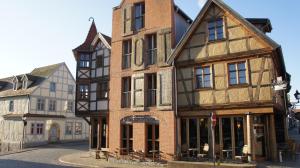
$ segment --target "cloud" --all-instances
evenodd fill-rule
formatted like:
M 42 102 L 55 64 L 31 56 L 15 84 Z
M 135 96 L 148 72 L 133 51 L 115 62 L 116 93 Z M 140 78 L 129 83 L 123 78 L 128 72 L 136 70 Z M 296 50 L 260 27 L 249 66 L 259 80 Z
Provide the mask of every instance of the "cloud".
M 203 7 L 207 0 L 198 0 L 198 5 L 201 7 Z

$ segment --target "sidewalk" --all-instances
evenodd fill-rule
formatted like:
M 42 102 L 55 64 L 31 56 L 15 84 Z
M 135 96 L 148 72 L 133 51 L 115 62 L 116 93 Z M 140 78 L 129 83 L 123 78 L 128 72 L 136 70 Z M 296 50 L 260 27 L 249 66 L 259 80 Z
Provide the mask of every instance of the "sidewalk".
M 68 155 L 63 156 L 59 158 L 59 160 L 60 162 L 65 164 L 74 166 L 79 167 L 101 168 L 156 168 L 153 166 L 136 165 L 132 164 L 120 164 L 107 162 L 105 159 L 95 159 L 93 156 L 92 158 L 89 152 L 82 152 L 80 153 L 76 153 Z

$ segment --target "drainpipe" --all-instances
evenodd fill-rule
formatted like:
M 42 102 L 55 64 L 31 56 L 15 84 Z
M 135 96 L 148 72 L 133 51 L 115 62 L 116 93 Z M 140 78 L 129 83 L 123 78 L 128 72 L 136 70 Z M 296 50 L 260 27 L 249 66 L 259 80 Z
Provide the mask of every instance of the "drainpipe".
M 174 72 L 174 93 L 175 93 L 174 97 L 175 101 L 174 99 L 175 111 L 175 119 L 176 125 L 175 123 L 176 129 L 175 127 L 176 131 L 176 136 L 175 134 L 176 138 L 175 136 L 176 142 L 176 158 L 177 156 L 178 155 L 180 150 L 179 145 L 180 147 L 178 137 L 179 134 L 178 129 L 179 129 L 178 126 L 178 109 L 177 94 L 177 71 L 175 65 L 174 67 L 174 63 L 173 61 L 172 65 Z

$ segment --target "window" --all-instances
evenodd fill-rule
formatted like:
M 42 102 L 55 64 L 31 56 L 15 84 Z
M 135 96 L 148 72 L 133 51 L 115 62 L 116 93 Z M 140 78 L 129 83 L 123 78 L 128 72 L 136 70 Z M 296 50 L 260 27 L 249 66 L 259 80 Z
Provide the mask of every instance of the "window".
M 73 125 L 73 123 L 71 122 L 66 122 L 65 131 L 65 135 L 72 135 Z
M 196 89 L 207 88 L 211 88 L 211 73 L 209 65 L 208 67 L 198 67 L 195 69 L 196 73 Z
M 156 79 L 157 81 L 156 74 L 150 74 L 148 75 L 147 76 L 148 91 L 147 98 L 148 106 L 155 106 L 156 104 L 156 94 L 157 84 Z
M 157 153 L 159 152 L 159 125 L 147 125 L 147 152 L 148 154 Z
M 44 124 L 42 123 L 35 123 L 37 124 L 33 123 L 31 125 L 31 134 L 34 135 L 42 135 L 43 133 Z
M 75 125 L 75 134 L 77 135 L 81 135 L 82 133 L 82 123 L 76 122 Z
M 56 92 L 56 83 L 52 82 L 50 84 L 50 92 Z
M 122 142 L 122 149 L 121 154 L 129 154 L 129 152 L 133 151 L 133 129 L 132 125 L 127 124 L 123 124 L 122 126 L 121 124 L 121 130 L 122 138 L 121 136 Z
M 67 112 L 73 112 L 73 102 L 71 101 L 67 101 Z
M 9 104 L 9 112 L 14 112 L 14 101 L 10 101 Z
M 215 19 L 209 22 L 208 23 L 209 40 L 210 41 L 212 41 L 224 39 L 224 27 L 223 18 L 219 18 Z
M 124 77 L 126 78 L 122 78 L 122 108 L 129 108 L 131 104 L 131 77 Z
M 35 134 L 35 124 L 33 122 L 31 125 L 31 133 L 32 135 Z
M 79 88 L 80 95 L 79 93 L 80 99 L 88 99 L 89 97 L 89 86 L 87 85 L 80 85 Z
M 28 81 L 26 80 L 25 79 L 22 83 L 22 89 L 27 89 Z
M 107 93 L 108 95 L 108 82 L 103 82 L 98 84 L 98 88 L 97 95 L 98 93 L 98 98 L 102 99 L 106 99 L 108 97 Z
M 90 56 L 87 54 L 83 55 L 80 55 L 80 60 L 79 67 L 82 68 L 89 68 L 90 66 Z
M 52 112 L 56 111 L 56 100 L 49 100 L 49 111 Z
M 137 3 L 136 5 L 135 3 L 134 10 L 134 22 L 135 30 L 139 30 L 139 29 L 143 28 L 145 23 L 144 22 L 145 18 L 144 20 L 145 16 L 144 17 L 145 13 L 145 4 L 143 3 Z
M 102 55 L 98 55 L 96 58 L 96 64 L 97 68 L 103 67 L 104 65 L 104 56 Z
M 157 39 L 156 34 L 150 34 L 152 35 L 148 35 L 147 40 L 148 48 L 147 52 L 148 64 L 151 65 L 156 64 L 157 54 Z
M 35 125 L 37 125 L 36 128 L 36 134 L 41 135 L 43 134 L 43 125 L 45 124 L 39 123 L 37 124 Z
M 123 42 L 123 61 L 122 59 L 123 64 L 122 65 L 123 69 L 125 69 L 130 68 L 131 64 L 131 60 L 132 46 L 132 42 L 131 40 L 127 40 Z
M 72 95 L 74 90 L 74 86 L 72 85 L 68 85 L 68 94 L 71 94 Z
M 239 63 L 234 63 L 228 64 L 229 74 L 229 84 L 232 85 L 247 84 L 246 71 L 246 62 L 241 62 Z
M 43 99 L 38 99 L 37 102 L 37 110 L 40 111 L 44 111 L 45 109 L 45 100 Z
M 15 92 L 18 88 L 18 82 L 13 82 L 13 89 Z

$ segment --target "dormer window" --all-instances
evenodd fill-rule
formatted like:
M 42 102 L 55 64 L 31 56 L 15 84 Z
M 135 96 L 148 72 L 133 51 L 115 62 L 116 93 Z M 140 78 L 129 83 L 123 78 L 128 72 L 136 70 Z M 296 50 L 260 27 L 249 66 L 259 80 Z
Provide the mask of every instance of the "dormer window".
M 22 85 L 22 89 L 27 89 L 28 82 L 26 81 L 28 80 L 23 80 Z
M 216 18 L 218 19 L 214 19 L 208 22 L 208 31 L 209 35 L 208 40 L 211 41 L 221 40 L 225 38 L 224 33 L 224 25 L 223 18 Z
M 15 92 L 18 88 L 18 82 L 13 82 L 13 89 Z

